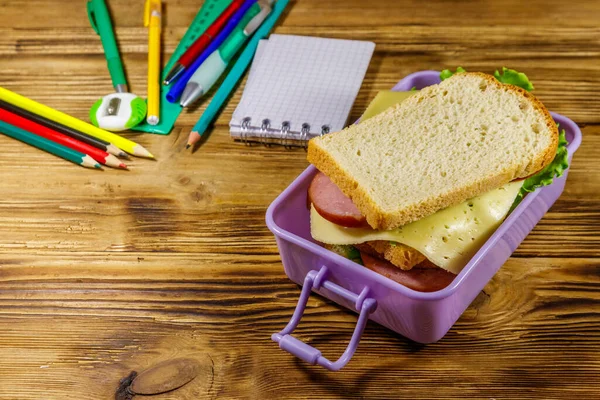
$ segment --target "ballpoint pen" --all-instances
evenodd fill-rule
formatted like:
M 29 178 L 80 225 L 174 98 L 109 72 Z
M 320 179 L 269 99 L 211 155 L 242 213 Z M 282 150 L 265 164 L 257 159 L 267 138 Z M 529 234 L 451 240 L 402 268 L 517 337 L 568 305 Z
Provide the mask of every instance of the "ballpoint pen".
M 190 67 L 186 69 L 176 82 L 172 85 L 166 97 L 169 102 L 173 103 L 177 103 L 186 85 L 190 78 L 198 68 L 206 59 L 211 54 L 227 39 L 234 30 L 242 21 L 246 21 L 243 26 L 248 22 L 256 15 L 260 12 L 260 7 L 257 3 L 257 0 L 245 0 L 243 5 L 239 8 L 219 34 L 193 63 Z
M 214 95 L 211 101 L 193 128 L 189 135 L 187 149 L 198 142 L 213 120 L 246 70 L 254 56 L 260 40 L 266 37 L 274 26 L 288 4 L 289 0 L 277 0 L 273 6 L 273 10 L 253 36 L 242 52 Z
M 271 11 L 271 5 L 274 0 L 259 0 L 258 3 L 262 10 L 245 25 L 239 24 L 234 31 L 216 51 L 212 53 L 196 71 L 189 80 L 181 96 L 180 105 L 186 107 L 192 104 L 203 95 L 208 92 L 224 71 L 231 60 L 237 53 L 246 41 L 261 25 Z
M 112 24 L 110 16 L 105 0 L 89 0 L 87 3 L 87 10 L 89 19 L 92 27 L 99 36 L 100 36 L 112 82 L 116 92 L 127 92 L 127 85 L 122 63 L 115 38 Z
M 147 99 L 147 115 L 146 119 L 149 124 L 154 125 L 158 124 L 160 117 L 160 45 L 161 23 L 161 0 L 146 0 L 145 4 L 144 19 L 144 25 L 149 28 L 148 35 L 148 66 Z
M 201 36 L 197 38 L 194 42 L 181 56 L 168 73 L 163 83 L 164 85 L 168 85 L 176 79 L 179 75 L 183 73 L 186 68 L 190 66 L 193 62 L 204 50 L 210 43 L 210 42 L 222 29 L 234 13 L 241 7 L 245 0 L 234 0 L 210 26 L 206 30 Z

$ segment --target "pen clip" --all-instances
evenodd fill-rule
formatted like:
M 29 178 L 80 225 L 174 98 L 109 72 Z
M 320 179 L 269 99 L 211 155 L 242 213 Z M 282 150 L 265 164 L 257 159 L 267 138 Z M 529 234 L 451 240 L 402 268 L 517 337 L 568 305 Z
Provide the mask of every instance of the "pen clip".
M 93 0 L 89 0 L 87 3 L 87 11 L 89 20 L 92 27 L 94 31 L 98 34 L 99 34 L 98 26 L 97 25 L 95 15 L 95 11 L 94 7 Z
M 151 18 L 154 13 L 156 13 L 158 17 L 159 15 L 160 17 L 161 9 L 161 4 L 160 0 L 147 0 L 145 1 L 144 12 L 144 26 L 147 27 L 150 25 Z
M 271 12 L 272 8 L 271 7 L 272 2 L 268 1 L 260 0 L 259 4 L 261 8 L 260 12 L 252 18 L 244 28 L 243 31 L 244 35 L 249 36 L 253 34 L 263 22 L 266 18 Z

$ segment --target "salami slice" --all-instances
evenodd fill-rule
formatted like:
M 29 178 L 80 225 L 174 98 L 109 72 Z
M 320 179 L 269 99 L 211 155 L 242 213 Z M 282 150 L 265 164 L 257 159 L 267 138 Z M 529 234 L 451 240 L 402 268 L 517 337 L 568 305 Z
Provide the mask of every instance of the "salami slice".
M 324 218 L 333 223 L 347 227 L 369 227 L 365 218 L 354 204 L 325 174 L 318 172 L 313 179 L 308 190 L 308 199 L 314 206 L 317 212 Z
M 426 268 L 422 268 L 418 265 L 409 270 L 403 270 L 393 265 L 387 261 L 376 258 L 361 251 L 361 257 L 363 262 L 366 267 L 403 285 L 417 291 L 424 292 L 432 292 L 440 290 L 446 287 L 452 282 L 456 275 L 438 267 L 432 268 L 428 264 Z

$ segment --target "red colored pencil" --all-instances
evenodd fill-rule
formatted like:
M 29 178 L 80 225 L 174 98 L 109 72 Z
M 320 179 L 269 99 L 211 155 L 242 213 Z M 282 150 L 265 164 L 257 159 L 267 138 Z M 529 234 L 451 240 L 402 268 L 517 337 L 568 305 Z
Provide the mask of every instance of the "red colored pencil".
M 163 82 L 165 85 L 169 85 L 173 81 L 191 65 L 196 58 L 198 58 L 214 37 L 220 32 L 231 17 L 241 6 L 244 2 L 244 0 L 234 0 L 213 23 L 185 52 L 174 65 Z
M 0 107 L 0 120 L 29 132 L 37 135 L 75 150 L 88 155 L 98 162 L 111 167 L 127 169 L 126 165 L 113 155 L 63 134 L 32 121 L 4 109 Z

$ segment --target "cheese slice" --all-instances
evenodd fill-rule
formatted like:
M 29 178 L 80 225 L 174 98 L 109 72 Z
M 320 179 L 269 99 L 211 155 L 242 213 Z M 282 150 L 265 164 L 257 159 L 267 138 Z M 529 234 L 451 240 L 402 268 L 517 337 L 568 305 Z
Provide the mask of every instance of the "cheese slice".
M 356 244 L 374 240 L 385 240 L 401 243 L 411 247 L 420 252 L 436 265 L 457 275 L 478 250 L 500 225 L 508 213 L 524 181 L 516 181 L 457 205 L 442 210 L 420 220 L 390 231 L 378 231 L 368 228 L 348 228 L 332 223 L 320 216 L 315 209 L 311 206 L 311 234 L 314 239 L 324 243 L 339 245 Z
M 418 91 L 401 92 L 388 90 L 384 90 L 377 93 L 376 97 L 373 99 L 359 120 L 362 122 L 372 117 L 401 102 L 416 93 Z

